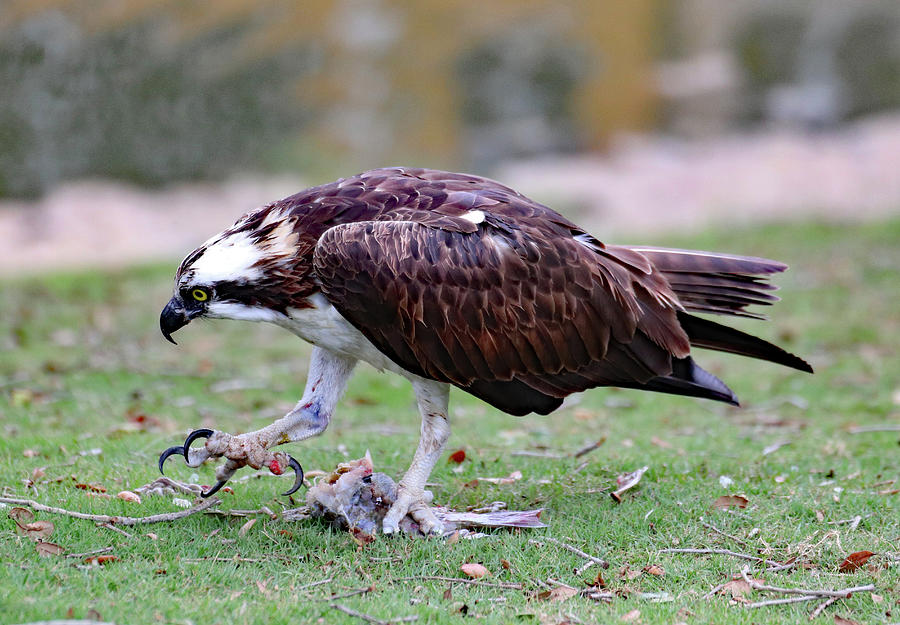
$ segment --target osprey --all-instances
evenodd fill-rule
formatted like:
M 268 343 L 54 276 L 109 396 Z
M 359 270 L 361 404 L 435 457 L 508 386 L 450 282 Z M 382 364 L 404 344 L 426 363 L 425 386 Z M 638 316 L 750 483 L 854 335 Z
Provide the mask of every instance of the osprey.
M 193 430 L 183 445 L 162 452 L 159 467 L 172 454 L 182 454 L 190 467 L 224 455 L 211 495 L 242 466 L 267 467 L 277 475 L 289 467 L 296 471 L 293 492 L 303 483 L 300 464 L 274 447 L 323 433 L 358 360 L 407 377 L 414 389 L 421 418 L 421 437 L 410 467 L 399 484 L 399 496 L 382 523 L 384 533 L 397 532 L 400 520 L 409 513 L 425 533 L 440 532 L 440 525 L 424 501 L 424 486 L 449 437 L 448 394 L 451 384 L 511 415 L 550 414 L 569 394 L 600 386 L 615 386 L 711 399 L 737 405 L 737 397 L 723 382 L 693 362 L 691 347 L 731 352 L 811 372 L 809 364 L 771 343 L 691 313 L 762 318 L 745 307 L 776 301 L 766 277 L 787 267 L 772 260 L 697 251 L 605 244 L 558 213 L 494 181 L 476 176 L 424 169 L 392 168 L 371 171 L 304 191 L 251 212 L 189 254 L 176 271 L 174 295 L 162 311 L 159 324 L 165 338 L 199 316 L 275 323 L 314 345 L 303 399 L 286 416 L 258 431 L 237 435 L 207 429 Z M 192 441 L 206 437 L 203 448 L 191 448 Z

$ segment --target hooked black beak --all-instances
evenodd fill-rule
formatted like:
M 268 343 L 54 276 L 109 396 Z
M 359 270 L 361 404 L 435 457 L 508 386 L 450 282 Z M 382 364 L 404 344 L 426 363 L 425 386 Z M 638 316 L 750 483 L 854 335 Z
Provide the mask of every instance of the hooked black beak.
M 177 343 L 172 339 L 171 334 L 187 324 L 191 320 L 180 297 L 176 296 L 172 297 L 162 311 L 160 317 L 160 328 L 163 335 L 170 342 L 177 345 Z

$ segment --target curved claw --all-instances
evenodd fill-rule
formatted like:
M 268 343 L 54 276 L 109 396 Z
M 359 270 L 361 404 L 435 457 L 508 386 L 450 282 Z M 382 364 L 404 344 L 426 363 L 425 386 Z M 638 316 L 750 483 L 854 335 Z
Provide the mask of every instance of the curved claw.
M 193 431 L 188 435 L 184 443 L 184 455 L 187 462 L 191 444 L 198 438 L 209 438 L 214 434 L 213 430 L 206 428 L 201 428 Z
M 166 460 L 169 456 L 177 454 L 187 457 L 186 451 L 184 446 L 174 446 L 165 450 L 159 457 L 158 466 L 161 474 L 164 474 L 163 467 Z
M 289 461 L 288 467 L 295 471 L 295 481 L 292 487 L 286 492 L 281 495 L 288 496 L 294 493 L 302 486 L 304 478 L 304 472 L 300 464 L 292 457 L 288 455 Z
M 222 481 L 219 481 L 209 490 L 205 492 L 201 492 L 200 497 L 207 498 L 214 494 L 227 483 L 227 479 Z

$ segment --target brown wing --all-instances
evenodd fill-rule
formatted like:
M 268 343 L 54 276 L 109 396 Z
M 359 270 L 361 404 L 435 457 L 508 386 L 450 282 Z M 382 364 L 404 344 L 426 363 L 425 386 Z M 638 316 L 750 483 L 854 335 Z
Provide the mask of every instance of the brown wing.
M 601 385 L 637 386 L 672 372 L 673 360 L 688 357 L 689 343 L 676 318 L 677 298 L 644 256 L 625 248 L 608 248 L 581 231 L 569 231 L 564 221 L 551 223 L 542 215 L 504 214 L 513 207 L 497 204 L 483 209 L 485 219 L 476 226 L 451 210 L 441 223 L 418 223 L 416 210 L 405 214 L 406 221 L 373 221 L 344 224 L 329 229 L 320 238 L 314 253 L 314 268 L 322 290 L 331 303 L 380 350 L 405 369 L 422 376 L 451 383 L 510 413 L 550 412 L 570 393 Z

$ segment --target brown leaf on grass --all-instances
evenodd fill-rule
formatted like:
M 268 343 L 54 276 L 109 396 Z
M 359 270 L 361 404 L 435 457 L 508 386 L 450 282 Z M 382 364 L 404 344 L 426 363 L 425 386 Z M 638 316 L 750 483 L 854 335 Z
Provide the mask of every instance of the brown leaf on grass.
M 713 507 L 717 509 L 740 508 L 746 508 L 750 501 L 745 497 L 741 495 L 724 495 L 717 498 L 713 503 Z
M 501 566 L 506 570 L 511 570 L 512 566 L 510 562 L 509 561 L 505 559 L 501 559 L 500 562 Z
M 834 625 L 860 625 L 860 623 L 854 620 L 849 619 L 838 615 L 834 615 Z
M 658 576 L 664 576 L 665 572 L 663 568 L 658 565 L 655 564 L 644 567 L 643 572 L 651 575 Z
M 117 556 L 113 555 L 99 555 L 97 556 L 91 556 L 84 559 L 84 564 L 92 564 L 103 565 L 120 560 Z
M 461 566 L 460 570 L 467 576 L 474 579 L 477 579 L 490 574 L 489 569 L 478 563 L 466 563 Z
M 842 573 L 849 573 L 855 571 L 861 567 L 875 554 L 870 551 L 860 551 L 849 554 L 839 565 L 839 571 Z
M 452 599 L 452 586 L 448 586 L 448 588 L 444 591 L 442 596 L 443 600 L 447 600 L 448 601 Z
M 717 594 L 730 594 L 731 598 L 736 600 L 740 600 L 752 590 L 751 586 L 742 578 L 734 579 L 723 585 Z
M 466 458 L 466 453 L 464 449 L 460 449 L 450 454 L 448 458 L 448 462 L 453 463 L 459 464 L 463 462 Z
M 625 566 L 620 570 L 619 575 L 621 579 L 631 580 L 635 579 L 641 576 L 642 572 L 638 570 L 632 570 Z
M 90 492 L 99 493 L 106 493 L 107 489 L 101 485 L 93 483 L 89 484 L 81 483 L 76 483 L 76 488 Z
M 18 525 L 19 529 L 23 531 L 28 537 L 37 540 L 42 540 L 49 537 L 53 532 L 55 528 L 54 524 L 49 521 L 35 521 L 33 522 L 22 525 Z
M 63 548 L 56 544 L 39 540 L 35 544 L 38 554 L 42 557 L 46 557 L 63 555 L 65 551 Z
M 131 491 L 122 491 L 117 494 L 117 497 L 125 501 L 139 504 L 141 503 L 141 499 L 139 495 Z
M 627 613 L 622 616 L 621 619 L 624 622 L 639 622 L 640 620 L 641 613 L 638 609 L 633 609 Z
M 239 537 L 244 537 L 256 523 L 258 519 L 254 518 L 244 523 L 240 528 L 238 533 Z
M 8 512 L 8 517 L 13 520 L 18 524 L 31 522 L 34 518 L 34 515 L 32 511 L 26 508 L 20 507 L 14 507 Z
M 607 586 L 605 581 L 602 576 L 602 571 L 598 571 L 598 572 L 592 584 L 591 585 L 596 588 L 605 589 Z
M 634 471 L 619 475 L 616 482 L 618 487 L 616 491 L 611 492 L 610 495 L 617 503 L 621 503 L 623 494 L 638 484 L 645 472 L 649 470 L 649 466 L 644 466 Z
M 351 536 L 356 543 L 359 550 L 375 541 L 375 537 L 371 534 L 369 534 L 357 527 L 352 527 L 350 531 Z
M 560 602 L 565 601 L 577 595 L 579 591 L 575 588 L 564 586 L 557 586 L 549 590 L 541 592 L 537 595 L 537 599 Z
M 654 445 L 663 449 L 668 449 L 672 448 L 672 444 L 665 440 L 655 436 L 652 437 L 650 442 Z

